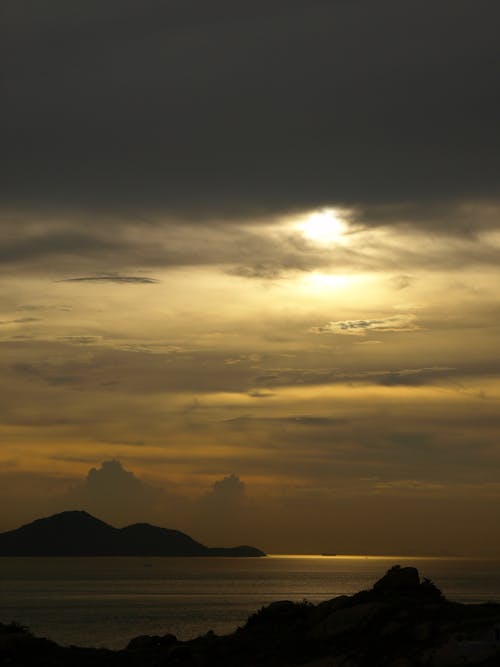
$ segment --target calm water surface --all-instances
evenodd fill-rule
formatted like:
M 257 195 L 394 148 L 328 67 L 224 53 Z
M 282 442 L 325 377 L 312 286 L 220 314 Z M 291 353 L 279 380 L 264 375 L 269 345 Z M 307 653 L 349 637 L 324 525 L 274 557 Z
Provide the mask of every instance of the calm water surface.
M 281 599 L 319 601 L 369 588 L 395 563 L 417 566 L 422 576 L 430 577 L 449 599 L 465 602 L 500 601 L 500 562 L 480 560 L 432 558 L 371 557 L 272 556 L 264 558 L 0 558 L 0 623 L 15 620 L 30 627 L 36 634 L 46 636 L 60 643 L 118 648 L 125 646 L 129 639 L 140 634 L 163 634 L 170 631 L 181 639 L 194 637 L 211 629 L 220 634 L 229 633 L 244 622 L 251 613 L 272 601 Z

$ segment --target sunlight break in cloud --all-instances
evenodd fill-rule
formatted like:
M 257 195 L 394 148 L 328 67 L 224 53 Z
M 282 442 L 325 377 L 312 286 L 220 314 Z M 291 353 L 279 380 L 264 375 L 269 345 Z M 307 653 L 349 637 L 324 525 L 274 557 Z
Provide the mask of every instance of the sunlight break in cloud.
M 313 327 L 310 331 L 320 334 L 327 333 L 362 336 L 371 331 L 380 332 L 396 332 L 413 331 L 419 328 L 415 323 L 415 316 L 411 314 L 409 315 L 397 315 L 380 319 L 365 319 L 355 320 L 333 321 L 321 326 Z
M 341 220 L 338 212 L 333 209 L 324 209 L 310 214 L 297 225 L 297 229 L 309 240 L 319 244 L 328 244 L 339 243 L 343 240 L 342 237 L 346 229 L 345 223 Z

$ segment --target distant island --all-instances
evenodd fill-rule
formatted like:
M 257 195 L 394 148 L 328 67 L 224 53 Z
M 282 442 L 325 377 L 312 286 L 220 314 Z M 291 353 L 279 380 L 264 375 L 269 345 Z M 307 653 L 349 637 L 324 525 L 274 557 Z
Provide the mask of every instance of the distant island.
M 230 635 L 218 636 L 210 632 L 191 640 L 181 641 L 169 633 L 159 636 L 144 635 L 132 639 L 126 648 L 121 650 L 63 647 L 48 639 L 38 638 L 16 623 L 0 624 L 0 664 L 12 667 L 158 667 L 330 667 L 457 667 L 461 665 L 475 665 L 479 667 L 497 667 L 500 663 L 500 605 L 495 603 L 479 604 L 461 604 L 448 601 L 430 580 L 421 580 L 416 568 L 395 566 L 369 590 L 351 596 L 343 595 L 316 605 L 306 602 L 277 601 L 253 614 L 244 625 Z
M 0 556 L 53 556 L 127 556 L 150 557 L 160 556 L 175 557 L 259 557 L 267 555 L 262 551 L 252 546 L 240 546 L 224 548 L 210 548 L 179 531 L 155 526 L 145 523 L 138 523 L 122 528 L 116 528 L 96 518 L 84 511 L 66 511 L 46 518 L 41 518 L 11 531 L 0 533 Z

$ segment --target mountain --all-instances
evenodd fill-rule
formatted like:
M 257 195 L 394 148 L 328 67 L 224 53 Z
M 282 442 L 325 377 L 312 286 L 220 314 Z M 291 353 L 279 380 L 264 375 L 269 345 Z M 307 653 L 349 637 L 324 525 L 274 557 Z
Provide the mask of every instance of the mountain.
M 66 511 L 47 518 L 38 519 L 17 529 L 0 534 L 0 556 L 139 556 L 143 557 L 166 556 L 205 556 L 256 557 L 266 555 L 257 548 L 246 546 L 227 548 L 209 548 L 180 531 L 163 528 L 144 523 L 135 524 L 119 529 L 112 526 L 92 516 L 84 511 Z

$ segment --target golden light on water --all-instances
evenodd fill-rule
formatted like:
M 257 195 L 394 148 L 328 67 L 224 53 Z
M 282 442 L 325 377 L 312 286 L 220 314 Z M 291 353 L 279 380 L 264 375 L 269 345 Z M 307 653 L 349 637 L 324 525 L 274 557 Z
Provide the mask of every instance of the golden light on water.
M 327 562 L 334 559 L 344 561 L 348 560 L 353 561 L 382 561 L 386 560 L 393 561 L 415 561 L 413 560 L 425 561 L 429 560 L 436 561 L 443 560 L 447 561 L 454 560 L 466 560 L 466 557 L 454 556 L 434 556 L 418 555 L 414 556 L 410 555 L 392 555 L 348 554 L 266 554 L 266 558 L 270 559 L 293 560 L 293 559 L 308 560 L 318 559 Z

